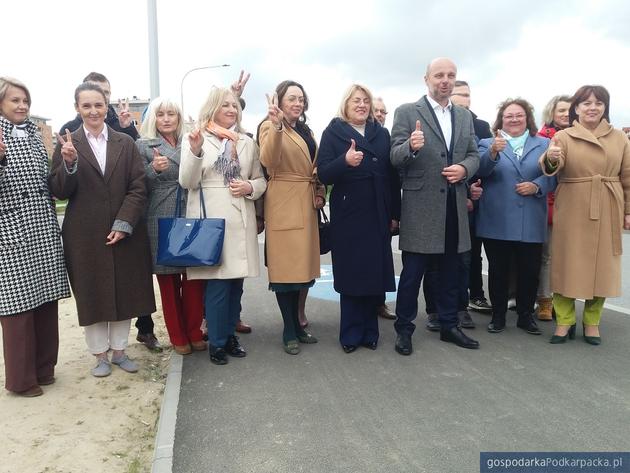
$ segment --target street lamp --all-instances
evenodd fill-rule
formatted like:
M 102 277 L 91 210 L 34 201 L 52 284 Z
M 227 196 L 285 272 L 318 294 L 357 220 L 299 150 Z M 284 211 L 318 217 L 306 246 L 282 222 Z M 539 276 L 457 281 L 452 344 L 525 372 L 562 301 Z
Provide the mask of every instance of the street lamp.
M 185 78 L 192 72 L 200 70 L 209 69 L 221 68 L 226 67 L 230 67 L 230 64 L 223 64 L 219 65 L 215 65 L 198 67 L 191 69 L 186 72 L 182 78 L 180 88 L 180 95 L 182 111 L 182 115 L 184 112 L 184 94 L 183 90 L 184 82 Z

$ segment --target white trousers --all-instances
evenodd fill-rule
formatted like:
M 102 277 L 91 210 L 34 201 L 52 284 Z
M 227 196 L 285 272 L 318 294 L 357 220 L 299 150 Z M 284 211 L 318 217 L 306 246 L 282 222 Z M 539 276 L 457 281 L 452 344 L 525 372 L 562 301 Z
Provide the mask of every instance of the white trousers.
M 107 352 L 109 349 L 116 350 L 123 350 L 127 347 L 130 328 L 131 323 L 131 319 L 113 322 L 102 322 L 83 327 L 89 352 L 95 355 Z

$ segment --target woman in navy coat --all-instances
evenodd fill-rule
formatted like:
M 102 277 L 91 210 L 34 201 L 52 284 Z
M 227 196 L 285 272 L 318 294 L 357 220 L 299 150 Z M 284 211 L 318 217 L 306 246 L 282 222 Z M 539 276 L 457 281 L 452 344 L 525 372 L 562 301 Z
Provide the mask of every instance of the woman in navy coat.
M 397 230 L 400 210 L 400 192 L 396 174 L 389 160 L 390 138 L 388 131 L 373 119 L 372 96 L 369 90 L 363 86 L 354 84 L 348 90 L 343 98 L 337 118 L 333 119 L 323 133 L 317 160 L 319 177 L 322 183 L 333 185 L 330 201 L 334 287 L 341 296 L 340 342 L 346 354 L 352 352 L 360 345 L 376 350 L 379 335 L 377 315 L 377 309 L 383 302 L 384 293 L 395 291 L 394 272 L 391 245 L 391 232 Z
M 541 155 L 546 151 L 549 139 L 538 136 L 532 106 L 524 99 L 508 99 L 500 105 L 493 129 L 495 137 L 479 141 L 480 167 L 476 174 L 483 178 L 484 192 L 479 204 L 476 226 L 477 234 L 483 241 L 489 264 L 489 292 L 494 314 L 487 330 L 492 333 L 502 332 L 506 324 L 510 263 L 516 261 L 518 327 L 531 334 L 537 335 L 541 334 L 533 317 L 543 245 L 547 237 L 547 215 L 546 194 L 555 188 L 555 180 L 543 175 L 538 162 Z

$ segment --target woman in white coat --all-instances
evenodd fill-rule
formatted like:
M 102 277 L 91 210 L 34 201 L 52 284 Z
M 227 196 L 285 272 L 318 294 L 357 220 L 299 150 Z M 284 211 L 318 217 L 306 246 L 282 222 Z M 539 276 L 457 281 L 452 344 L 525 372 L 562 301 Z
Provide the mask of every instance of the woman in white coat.
M 251 138 L 244 133 L 241 127 L 241 106 L 229 88 L 213 88 L 200 112 L 198 127 L 182 139 L 181 158 L 179 180 L 181 185 L 188 190 L 187 217 L 196 218 L 200 216 L 200 187 L 202 188 L 207 217 L 225 218 L 226 224 L 221 264 L 217 266 L 187 268 L 188 279 L 202 279 L 207 281 L 204 297 L 206 319 L 208 331 L 210 360 L 218 365 L 227 364 L 227 355 L 243 358 L 246 354 L 234 333 L 239 316 L 244 277 L 259 276 L 259 260 L 256 218 L 254 203 L 266 190 L 266 183 L 259 160 L 258 147 Z

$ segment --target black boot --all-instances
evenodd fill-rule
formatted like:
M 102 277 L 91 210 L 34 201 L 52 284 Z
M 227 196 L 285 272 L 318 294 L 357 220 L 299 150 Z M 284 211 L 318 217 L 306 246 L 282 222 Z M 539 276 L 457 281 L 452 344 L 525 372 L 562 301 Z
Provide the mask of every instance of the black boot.
M 230 335 L 228 338 L 226 343 L 224 347 L 225 352 L 229 355 L 235 357 L 246 357 L 246 352 L 240 344 L 238 337 L 234 335 Z
M 488 332 L 493 333 L 499 333 L 505 330 L 506 319 L 505 314 L 493 314 L 492 319 L 487 328 Z
M 539 335 L 543 332 L 538 328 L 532 313 L 526 313 L 524 314 L 518 314 L 517 327 L 522 329 L 526 331 L 527 333 L 535 335 Z

